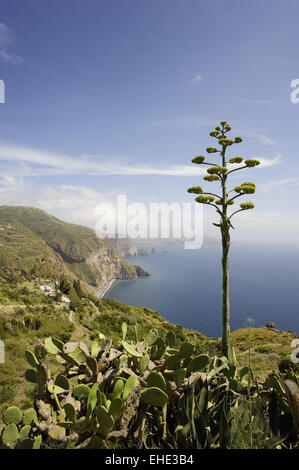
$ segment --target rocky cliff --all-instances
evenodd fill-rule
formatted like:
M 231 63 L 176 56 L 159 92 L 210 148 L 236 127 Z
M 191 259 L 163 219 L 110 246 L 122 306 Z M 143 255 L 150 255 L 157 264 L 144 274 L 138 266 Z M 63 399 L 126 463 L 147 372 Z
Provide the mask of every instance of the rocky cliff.
M 62 276 L 73 278 L 77 277 L 82 281 L 93 288 L 99 290 L 111 279 L 132 279 L 138 276 L 137 268 L 120 256 L 115 247 L 105 240 L 98 238 L 93 230 L 89 228 L 64 222 L 45 212 L 35 208 L 19 206 L 0 206 L 0 268 L 21 271 L 31 276 L 53 279 L 58 279 Z
M 106 240 L 115 247 L 116 251 L 117 251 L 118 255 L 123 257 L 126 256 L 136 256 L 138 253 L 138 251 L 134 244 L 127 238 L 107 238 Z

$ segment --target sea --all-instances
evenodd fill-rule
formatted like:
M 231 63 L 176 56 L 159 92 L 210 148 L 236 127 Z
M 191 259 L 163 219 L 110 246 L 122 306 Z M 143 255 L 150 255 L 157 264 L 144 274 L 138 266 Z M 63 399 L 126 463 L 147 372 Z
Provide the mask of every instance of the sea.
M 157 243 L 139 246 L 150 253 L 127 258 L 131 263 L 140 265 L 150 273 L 150 277 L 139 278 L 132 280 L 117 280 L 103 296 L 131 305 L 148 307 L 158 312 L 167 320 L 198 331 L 209 337 L 217 338 L 221 336 L 222 304 L 222 285 L 221 248 L 220 244 L 205 244 L 199 249 L 186 250 L 183 244 Z M 282 246 L 236 243 L 231 244 L 230 255 L 230 305 L 231 309 L 230 320 L 232 331 L 246 326 L 248 317 L 252 320 L 255 327 L 265 326 L 267 322 L 274 322 L 277 329 L 293 331 L 299 335 L 299 246 Z M 151 252 L 154 247 L 155 253 Z

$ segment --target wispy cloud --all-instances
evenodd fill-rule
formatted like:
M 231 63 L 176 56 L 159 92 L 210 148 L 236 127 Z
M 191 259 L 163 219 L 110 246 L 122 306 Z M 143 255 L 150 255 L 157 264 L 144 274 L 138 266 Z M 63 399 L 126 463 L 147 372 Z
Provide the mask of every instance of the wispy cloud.
M 26 180 L 26 184 L 21 179 L 12 181 L 6 181 L 0 178 L 0 192 L 2 204 L 13 205 L 31 206 L 39 208 L 48 212 L 65 221 L 81 224 L 94 227 L 97 220 L 95 209 L 99 203 L 108 203 L 113 204 L 117 197 L 117 193 L 111 191 L 104 194 L 84 186 L 61 185 L 57 186 L 48 185 L 43 187 L 38 187 Z
M 29 176 L 63 174 L 108 175 L 129 175 L 133 176 L 142 175 L 186 176 L 193 176 L 200 175 L 205 173 L 205 169 L 194 165 L 176 165 L 154 166 L 129 161 L 123 157 L 84 155 L 80 157 L 73 157 L 61 154 L 49 152 L 41 150 L 0 144 L 0 158 L 6 165 L 7 169 L 6 173 L 13 176 L 23 175 L 24 176 Z M 268 167 L 280 163 L 281 155 L 277 155 L 274 159 L 260 158 L 262 167 Z M 22 166 L 18 168 L 10 162 L 17 162 Z
M 281 162 L 282 156 L 283 155 L 279 154 L 277 156 L 271 159 L 266 158 L 262 157 L 257 157 L 257 158 L 260 162 L 260 167 L 269 167 L 278 165 Z
M 190 128 L 204 127 L 209 126 L 213 126 L 217 125 L 217 120 L 205 119 L 200 119 L 192 117 L 186 117 L 184 118 L 167 118 L 157 119 L 144 124 L 138 127 L 139 130 L 150 128 L 156 128 L 154 127 L 161 128 L 182 130 Z
M 14 51 L 15 39 L 15 35 L 13 31 L 4 23 L 0 23 L 0 60 L 8 62 L 12 64 L 17 64 L 23 61 L 23 58 L 15 53 Z
M 253 131 L 244 131 L 243 134 L 254 137 L 260 141 L 262 143 L 266 145 L 273 145 L 277 143 L 274 140 L 262 133 L 257 132 Z
M 197 75 L 192 79 L 191 84 L 193 86 L 197 85 L 201 80 L 202 82 L 203 76 L 201 75 Z
M 194 128 L 205 127 L 214 127 L 219 124 L 217 120 L 192 117 L 184 117 L 182 118 L 165 118 L 157 119 L 141 125 L 136 129 L 141 130 L 152 128 L 160 128 L 182 130 Z M 234 132 L 239 134 L 243 136 L 252 137 L 258 140 L 263 144 L 268 145 L 273 145 L 277 143 L 273 139 L 261 132 L 255 130 L 241 129 L 235 128 Z
M 283 178 L 275 180 L 270 181 L 263 184 L 262 188 L 263 192 L 268 193 L 269 193 L 287 185 L 291 185 L 298 186 L 299 184 L 299 177 L 293 177 L 289 178 Z
M 7 171 L 11 174 L 20 174 L 20 170 L 23 176 L 52 175 L 57 174 L 106 175 L 157 175 L 180 176 L 191 176 L 205 173 L 203 169 L 186 165 L 167 165 L 163 167 L 146 165 L 146 164 L 129 163 L 124 157 L 120 157 L 85 155 L 76 158 L 66 155 L 53 153 L 41 150 L 0 144 L 0 160 L 6 162 Z M 21 168 L 15 168 L 15 165 L 9 166 L 9 162 L 17 162 L 23 165 Z
M 258 99 L 242 99 L 234 98 L 230 100 L 241 103 L 256 104 L 269 104 L 273 101 L 270 100 Z

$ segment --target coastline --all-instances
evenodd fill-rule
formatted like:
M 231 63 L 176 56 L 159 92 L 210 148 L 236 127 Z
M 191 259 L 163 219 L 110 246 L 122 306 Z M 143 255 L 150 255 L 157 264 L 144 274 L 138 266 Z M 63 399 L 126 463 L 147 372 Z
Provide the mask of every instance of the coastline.
M 102 298 L 105 294 L 111 287 L 112 287 L 113 283 L 117 280 L 114 278 L 112 279 L 105 284 L 105 285 L 99 293 L 98 296 L 98 298 Z

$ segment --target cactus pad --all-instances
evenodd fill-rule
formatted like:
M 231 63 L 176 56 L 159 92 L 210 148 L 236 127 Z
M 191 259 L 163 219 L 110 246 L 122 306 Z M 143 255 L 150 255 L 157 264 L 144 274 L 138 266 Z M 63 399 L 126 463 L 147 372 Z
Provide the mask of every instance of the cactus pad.
M 12 423 L 17 424 L 22 420 L 22 414 L 19 408 L 15 406 L 12 406 L 6 409 L 6 410 L 3 414 L 3 419 L 6 425 L 7 424 L 8 425 Z
M 2 442 L 5 444 L 12 444 L 16 442 L 19 438 L 19 432 L 17 427 L 15 423 L 12 423 L 5 427 L 5 428 L 2 435 Z
M 161 406 L 165 405 L 168 401 L 168 396 L 165 392 L 160 389 L 156 387 L 145 388 L 141 393 L 141 401 L 147 404 L 158 407 Z
M 126 352 L 131 355 L 135 357 L 141 358 L 143 356 L 139 353 L 138 353 L 136 349 L 132 346 L 126 342 L 124 341 L 122 341 L 122 345 Z

